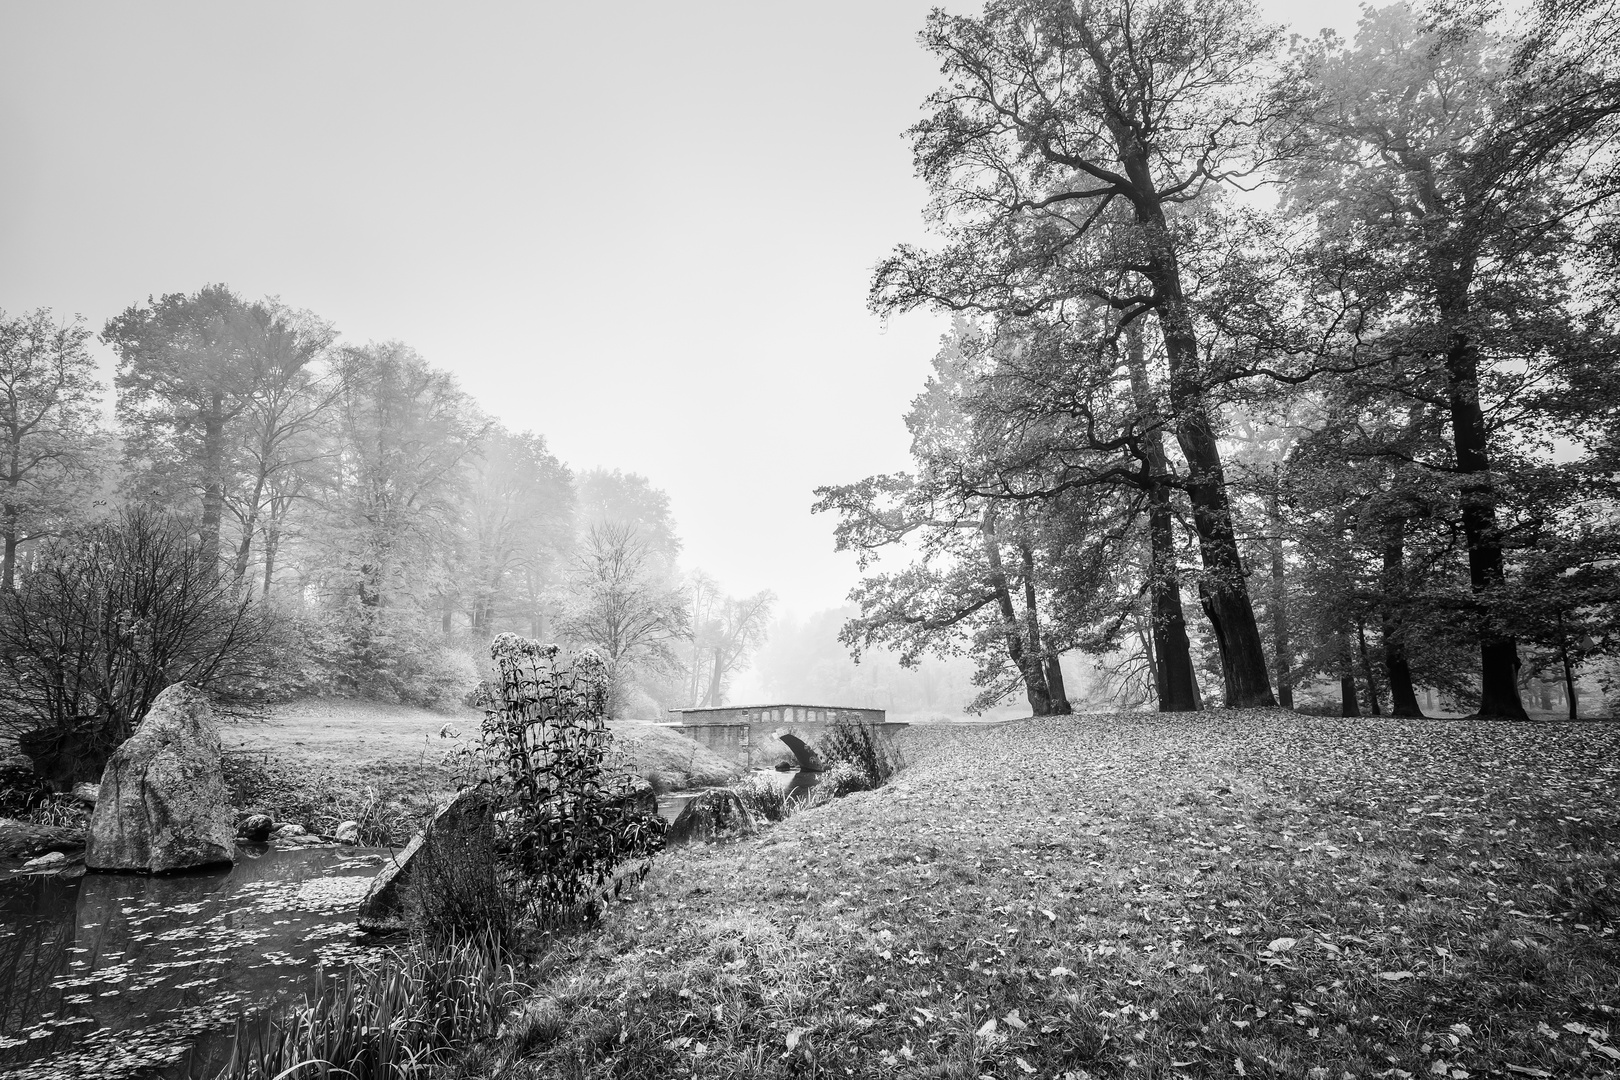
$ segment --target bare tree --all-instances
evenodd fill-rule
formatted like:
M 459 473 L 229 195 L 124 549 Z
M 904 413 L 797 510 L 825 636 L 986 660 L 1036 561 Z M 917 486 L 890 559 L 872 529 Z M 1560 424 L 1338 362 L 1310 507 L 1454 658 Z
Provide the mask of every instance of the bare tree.
M 576 553 L 572 576 L 572 598 L 559 627 L 566 638 L 597 650 L 607 667 L 613 709 L 621 708 L 630 685 L 638 674 L 660 675 L 679 668 L 675 644 L 690 634 L 684 591 L 665 581 L 659 556 L 633 525 L 610 522 L 591 526 Z

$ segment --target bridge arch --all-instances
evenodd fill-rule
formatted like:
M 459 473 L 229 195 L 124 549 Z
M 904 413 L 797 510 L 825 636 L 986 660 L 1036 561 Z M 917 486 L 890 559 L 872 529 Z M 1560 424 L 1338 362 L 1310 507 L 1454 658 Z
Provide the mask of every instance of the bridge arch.
M 813 745 L 801 733 L 788 729 L 778 729 L 771 733 L 793 752 L 798 768 L 802 771 L 819 771 L 824 767 Z

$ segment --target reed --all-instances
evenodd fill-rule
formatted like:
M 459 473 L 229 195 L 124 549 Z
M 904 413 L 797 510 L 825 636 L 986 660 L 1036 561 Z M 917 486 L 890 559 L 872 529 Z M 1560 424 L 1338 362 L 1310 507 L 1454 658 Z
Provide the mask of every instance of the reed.
M 368 1080 L 415 1075 L 453 1061 L 472 1043 L 491 1036 L 532 990 L 518 978 L 493 935 L 433 947 L 419 944 L 386 951 L 374 962 L 357 965 L 335 978 L 318 972 L 315 985 L 299 1005 L 287 1011 L 245 1015 L 238 1018 L 231 1058 L 216 1080 Z

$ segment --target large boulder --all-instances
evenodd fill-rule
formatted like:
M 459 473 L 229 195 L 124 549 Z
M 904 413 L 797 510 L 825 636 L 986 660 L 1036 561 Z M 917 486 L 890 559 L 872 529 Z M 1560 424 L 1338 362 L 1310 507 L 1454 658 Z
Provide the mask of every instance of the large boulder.
M 748 835 L 756 831 L 759 824 L 754 815 L 733 790 L 723 788 L 705 790 L 687 803 L 672 823 L 666 837 L 668 843 L 677 844 L 695 840 L 713 840 L 720 837 Z
M 105 768 L 87 838 L 86 865 L 92 870 L 164 872 L 232 862 L 234 855 L 233 815 L 222 770 L 220 738 L 207 697 L 194 688 L 179 683 L 161 692 L 135 733 L 116 750 Z
M 415 918 L 432 919 L 441 909 L 448 908 L 464 911 L 499 902 L 495 870 L 493 817 L 487 797 L 477 789 L 468 789 L 437 810 L 405 848 L 386 863 L 360 904 L 358 919 L 360 929 L 371 932 L 392 932 L 407 929 Z

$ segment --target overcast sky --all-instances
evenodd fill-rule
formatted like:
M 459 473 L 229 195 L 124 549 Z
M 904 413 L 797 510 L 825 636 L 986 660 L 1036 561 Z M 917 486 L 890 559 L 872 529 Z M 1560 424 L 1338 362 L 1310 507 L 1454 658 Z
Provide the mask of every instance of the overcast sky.
M 566 463 L 639 471 L 671 494 L 688 566 L 702 566 L 736 593 L 772 587 L 799 614 L 839 604 L 855 579 L 852 559 L 832 553 L 831 520 L 809 515 L 813 487 L 907 467 L 903 411 L 922 383 L 942 325 L 927 313 L 883 323 L 864 308 L 870 268 L 897 242 L 920 239 L 923 195 L 902 136 L 939 73 L 915 41 L 931 0 L 642 0 L 492 3 L 161 3 L 0 2 L 0 308 L 82 313 L 94 325 L 152 293 L 193 291 L 211 281 L 317 311 L 354 343 L 399 338 L 456 375 L 483 407 L 511 427 L 541 432 Z M 1302 31 L 1354 29 L 1356 4 L 1271 2 L 1263 10 Z

